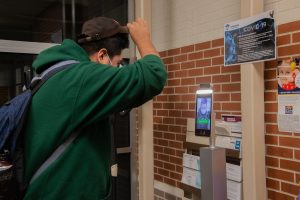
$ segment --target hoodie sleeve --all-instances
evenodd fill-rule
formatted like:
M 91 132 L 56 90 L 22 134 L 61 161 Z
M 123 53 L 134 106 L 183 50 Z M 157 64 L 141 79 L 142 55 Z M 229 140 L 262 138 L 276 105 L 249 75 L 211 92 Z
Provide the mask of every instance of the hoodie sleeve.
M 134 63 L 121 68 L 116 68 L 109 66 L 96 64 L 90 64 L 84 76 L 84 78 L 77 96 L 73 119 L 76 125 L 86 125 L 109 116 L 112 113 L 139 106 L 159 94 L 162 90 L 165 84 L 167 76 L 163 62 L 158 56 L 152 55 L 147 55 Z

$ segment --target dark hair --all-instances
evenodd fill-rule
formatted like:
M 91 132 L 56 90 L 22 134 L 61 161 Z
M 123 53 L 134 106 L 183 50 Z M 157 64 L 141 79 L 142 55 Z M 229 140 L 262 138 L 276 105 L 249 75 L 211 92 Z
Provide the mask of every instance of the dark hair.
M 78 44 L 89 54 L 87 55 L 91 55 L 96 52 L 103 48 L 107 49 L 108 52 L 107 52 L 110 57 L 112 57 L 116 55 L 120 55 L 122 50 L 126 48 L 128 48 L 129 44 L 128 34 L 126 33 L 119 33 L 115 35 L 110 37 L 101 39 L 96 41 L 86 42 L 87 43 Z

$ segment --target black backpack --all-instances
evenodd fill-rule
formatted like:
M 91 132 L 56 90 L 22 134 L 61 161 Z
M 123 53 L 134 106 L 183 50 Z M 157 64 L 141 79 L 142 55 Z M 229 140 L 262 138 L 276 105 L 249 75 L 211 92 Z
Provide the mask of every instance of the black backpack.
M 29 183 L 25 183 L 24 178 L 24 170 L 23 147 L 23 130 L 27 115 L 28 108 L 30 107 L 32 97 L 47 80 L 55 74 L 79 62 L 72 60 L 66 60 L 58 63 L 52 66 L 40 74 L 39 74 L 33 78 L 29 87 L 22 93 L 0 107 L 0 200 L 9 200 L 22 199 L 26 189 Z M 72 138 L 69 138 L 67 142 L 72 142 L 77 135 L 72 133 Z M 34 178 L 34 179 L 45 169 L 39 169 Z M 47 167 L 48 165 L 44 163 L 43 168 Z

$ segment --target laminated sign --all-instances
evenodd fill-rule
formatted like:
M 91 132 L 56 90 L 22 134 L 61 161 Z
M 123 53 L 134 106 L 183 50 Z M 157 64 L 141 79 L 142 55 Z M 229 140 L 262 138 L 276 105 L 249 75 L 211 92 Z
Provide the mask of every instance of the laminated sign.
M 274 16 L 274 11 L 268 11 L 256 16 L 251 17 L 230 23 L 224 25 L 224 62 L 225 66 L 238 64 L 242 63 L 253 62 L 259 62 L 257 61 L 276 59 L 276 36 Z

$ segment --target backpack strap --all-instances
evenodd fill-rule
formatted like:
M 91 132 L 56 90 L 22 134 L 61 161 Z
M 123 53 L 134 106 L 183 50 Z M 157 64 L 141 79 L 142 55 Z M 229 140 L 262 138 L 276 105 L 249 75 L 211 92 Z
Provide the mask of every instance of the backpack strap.
M 43 84 L 51 77 L 55 74 L 71 66 L 71 64 L 79 63 L 78 61 L 72 60 L 66 60 L 68 61 L 63 61 L 56 64 L 46 70 L 33 78 L 30 85 L 30 89 L 32 90 L 32 95 L 34 95 Z M 67 140 L 56 149 L 52 154 L 39 168 L 35 173 L 31 179 L 29 183 L 30 185 L 35 180 L 55 161 L 60 157 L 60 155 L 64 153 L 65 151 L 72 143 L 77 137 L 79 135 L 80 131 L 75 131 L 77 132 L 72 133 Z
M 29 88 L 32 90 L 32 95 L 34 95 L 45 82 L 51 77 L 57 73 L 71 66 L 71 64 L 79 63 L 78 61 L 74 60 L 69 60 L 65 61 L 62 61 L 52 66 L 46 70 L 34 77 L 32 80 Z

